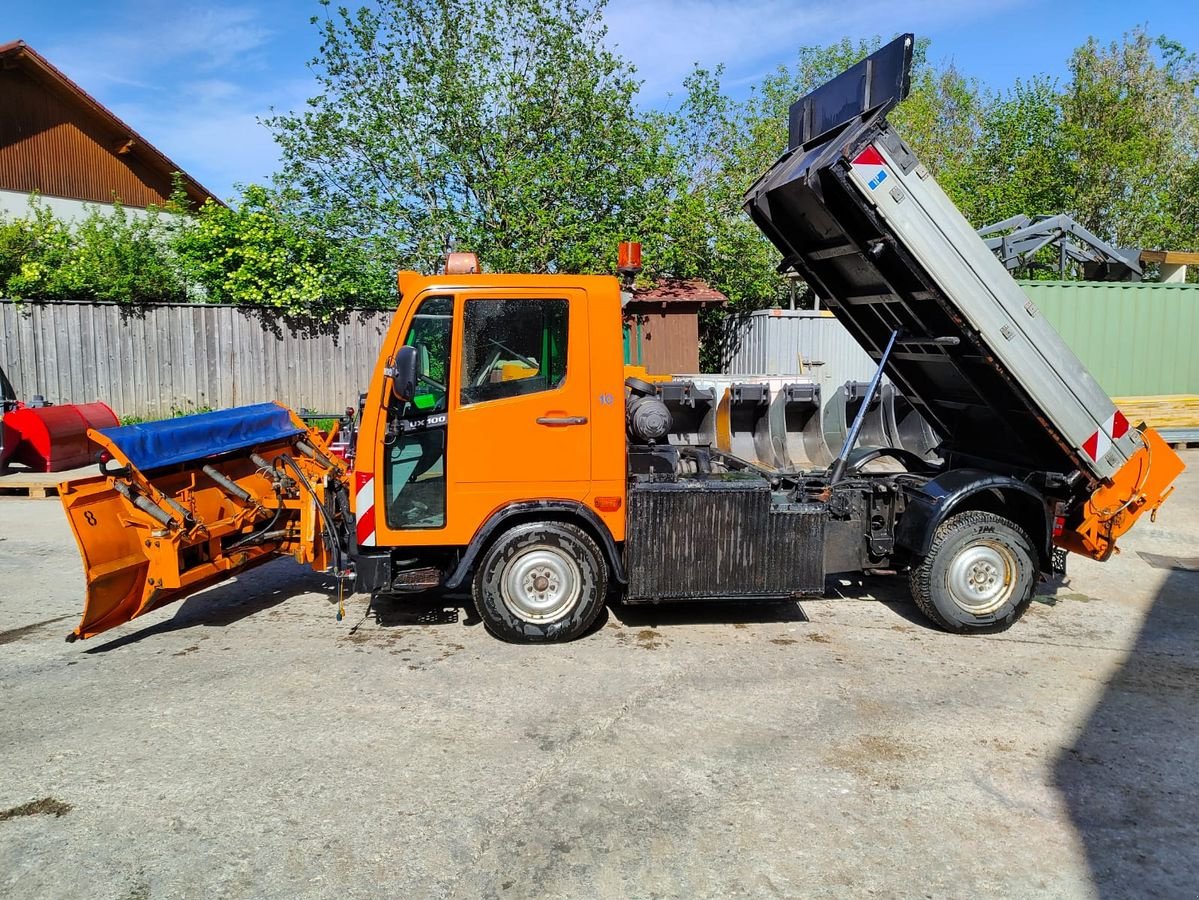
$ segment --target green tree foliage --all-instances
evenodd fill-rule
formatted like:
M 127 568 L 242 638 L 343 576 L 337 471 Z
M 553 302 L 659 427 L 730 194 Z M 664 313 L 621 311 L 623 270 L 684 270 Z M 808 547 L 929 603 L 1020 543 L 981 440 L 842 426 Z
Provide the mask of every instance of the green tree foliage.
M 685 93 L 676 110 L 665 117 L 675 179 L 666 201 L 660 235 L 651 236 L 646 260 L 652 272 L 705 279 L 731 298 L 733 310 L 746 310 L 788 301 L 793 290 L 805 287 L 778 274 L 779 255 L 741 209 L 746 191 L 786 149 L 789 105 L 879 47 L 880 38 L 863 41 L 842 40 L 829 46 L 803 46 L 792 64 L 779 67 L 751 88 L 744 100 L 734 101 L 720 87 L 721 70 L 695 69 L 684 83 Z M 977 135 L 981 112 L 978 84 L 960 75 L 952 66 L 934 67 L 927 62 L 927 44 L 916 46 L 912 95 L 892 116 L 916 149 L 953 187 L 959 160 L 968 155 Z M 706 349 L 718 353 L 711 345 L 721 316 L 706 316 Z M 710 354 L 705 364 L 716 362 Z
M 979 190 L 974 174 L 967 162 L 976 151 L 986 109 L 983 91 L 977 80 L 965 76 L 951 62 L 935 66 L 927 61 L 928 45 L 920 43 L 914 56 L 911 94 L 888 117 L 925 165 L 935 173 L 942 187 L 968 214 Z
M 336 218 L 340 233 L 368 240 L 388 265 L 433 271 L 451 247 L 474 250 L 490 270 L 546 272 L 611 271 L 617 239 L 641 228 L 660 204 L 665 179 L 655 118 L 638 116 L 633 104 L 638 85 L 630 65 L 603 45 L 602 3 L 583 0 L 386 0 L 368 8 L 329 10 L 317 23 L 324 42 L 312 65 L 321 89 L 304 110 L 269 119 L 285 159 L 279 182 L 298 191 L 310 213 Z
M 235 209 L 207 201 L 193 221 L 179 229 L 173 244 L 183 275 L 199 298 L 211 302 L 239 304 L 274 308 L 285 314 L 326 320 L 346 307 L 389 306 L 393 303 L 392 272 L 355 241 L 333 239 L 326 228 L 283 210 L 280 198 L 261 186 L 251 185 L 244 190 L 241 202 Z
M 33 197 L 27 215 L 0 223 L 0 293 L 10 297 L 41 300 L 100 300 L 136 304 L 184 299 L 183 285 L 170 248 L 171 218 L 157 208 L 138 214 L 129 212 L 117 202 L 110 211 L 92 206 L 81 220 L 70 225 L 55 217 L 48 206 Z
M 1118 42 L 1102 48 L 1093 38 L 1076 50 L 1070 62 L 1071 79 L 1061 96 L 1065 136 L 1076 161 L 1074 211 L 1087 227 L 1123 246 L 1194 247 L 1199 226 L 1190 201 L 1179 202 L 1181 193 L 1193 180 L 1199 155 L 1199 75 L 1194 54 L 1164 37 L 1153 39 L 1142 29 L 1135 29 Z
M 1075 210 L 1076 159 L 1070 148 L 1063 125 L 1063 116 L 1056 87 L 1048 78 L 1039 77 L 1027 82 L 1019 82 L 1006 93 L 992 96 L 983 106 L 977 141 L 963 154 L 961 166 L 951 168 L 947 190 L 970 220 L 977 226 L 993 223 L 1019 214 L 1052 214 Z

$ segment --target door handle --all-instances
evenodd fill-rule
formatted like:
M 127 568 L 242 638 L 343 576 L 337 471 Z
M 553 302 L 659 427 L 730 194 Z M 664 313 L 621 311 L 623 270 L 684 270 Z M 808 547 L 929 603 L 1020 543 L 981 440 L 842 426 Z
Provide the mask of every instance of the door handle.
M 554 427 L 562 427 L 588 424 L 588 419 L 584 416 L 543 416 L 536 419 L 537 424 Z

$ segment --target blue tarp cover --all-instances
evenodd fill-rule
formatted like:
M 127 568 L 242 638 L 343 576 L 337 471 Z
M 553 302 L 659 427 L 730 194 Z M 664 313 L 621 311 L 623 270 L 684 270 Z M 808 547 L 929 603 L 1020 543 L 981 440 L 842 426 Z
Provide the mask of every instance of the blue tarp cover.
M 303 432 L 291 420 L 287 409 L 275 403 L 264 403 L 167 420 L 103 429 L 99 432 L 112 441 L 137 469 L 146 470 L 205 458 L 295 436 Z

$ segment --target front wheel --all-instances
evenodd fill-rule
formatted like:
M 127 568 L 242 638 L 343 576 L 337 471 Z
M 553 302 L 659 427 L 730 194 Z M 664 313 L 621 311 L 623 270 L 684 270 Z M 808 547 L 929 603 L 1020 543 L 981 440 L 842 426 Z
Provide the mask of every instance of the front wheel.
M 1001 630 L 1011 625 L 1031 599 L 1036 581 L 1036 557 L 1030 538 L 1018 525 L 1002 517 L 988 512 L 970 511 L 951 516 L 938 527 L 929 550 L 911 570 L 909 580 L 912 597 L 921 611 L 942 628 L 958 633 Z
M 507 641 L 528 643 L 569 641 L 583 634 L 592 625 L 604 606 L 607 588 L 607 565 L 602 553 L 588 534 L 576 525 L 560 522 L 537 522 L 518 525 L 501 534 L 486 552 L 476 570 L 472 586 L 474 604 L 491 633 Z

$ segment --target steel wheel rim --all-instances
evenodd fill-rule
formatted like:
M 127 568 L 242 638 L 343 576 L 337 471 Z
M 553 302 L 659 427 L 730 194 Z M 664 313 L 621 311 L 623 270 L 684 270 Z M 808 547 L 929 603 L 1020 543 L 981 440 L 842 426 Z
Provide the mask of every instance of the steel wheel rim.
M 501 582 L 502 594 L 505 604 L 512 613 L 523 621 L 535 624 L 542 624 L 559 619 L 576 604 L 582 589 L 582 575 L 577 562 L 560 552 L 541 547 L 528 550 L 512 559 L 505 567 Z
M 998 541 L 980 540 L 964 548 L 955 555 L 946 572 L 946 586 L 955 603 L 964 610 L 976 616 L 992 614 L 1010 600 L 1016 585 L 1017 561 L 1011 549 Z

